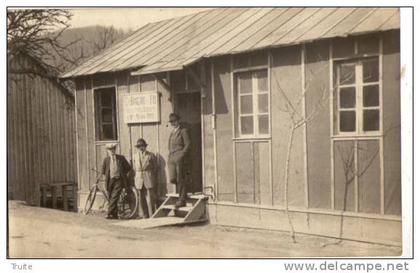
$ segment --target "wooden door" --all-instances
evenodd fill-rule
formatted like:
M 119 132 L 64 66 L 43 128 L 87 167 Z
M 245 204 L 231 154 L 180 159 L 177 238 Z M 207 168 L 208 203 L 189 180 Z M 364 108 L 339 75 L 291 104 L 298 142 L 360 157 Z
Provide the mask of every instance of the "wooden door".
M 188 192 L 202 192 L 202 145 L 201 140 L 201 100 L 199 92 L 192 92 L 190 93 L 183 93 L 177 94 L 176 103 L 176 112 L 180 115 L 182 124 L 187 128 L 188 128 L 191 140 L 191 146 L 189 162 L 189 171 L 190 175 L 189 177 L 190 181 L 189 183 Z

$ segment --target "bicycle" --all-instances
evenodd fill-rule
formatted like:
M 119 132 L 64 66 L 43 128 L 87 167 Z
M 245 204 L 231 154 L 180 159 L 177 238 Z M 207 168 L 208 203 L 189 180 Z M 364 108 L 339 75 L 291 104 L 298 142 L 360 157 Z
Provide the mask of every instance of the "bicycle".
M 134 216 L 137 211 L 138 207 L 138 203 L 139 197 L 136 188 L 133 186 L 124 186 L 119 198 L 118 205 L 118 219 L 130 219 Z M 101 174 L 97 177 L 96 182 L 91 188 L 88 196 L 86 200 L 83 212 L 86 215 L 90 213 L 96 198 L 98 191 L 102 193 L 103 197 L 103 205 L 99 206 L 99 210 L 107 210 L 107 206 L 109 203 L 109 196 L 106 190 L 100 185 L 104 184 L 104 180 L 101 180 L 102 175 Z

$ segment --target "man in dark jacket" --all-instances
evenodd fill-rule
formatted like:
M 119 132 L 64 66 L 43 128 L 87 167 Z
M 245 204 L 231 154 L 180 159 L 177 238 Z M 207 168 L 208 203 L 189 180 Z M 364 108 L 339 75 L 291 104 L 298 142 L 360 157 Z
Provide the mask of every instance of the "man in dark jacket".
M 104 160 L 102 166 L 102 173 L 106 179 L 106 188 L 108 193 L 109 199 L 108 211 L 106 219 L 118 219 L 117 210 L 117 206 L 120 195 L 122 190 L 127 183 L 127 176 L 131 169 L 130 165 L 127 161 L 124 156 L 116 154 L 116 148 L 117 144 L 107 144 L 106 148 L 108 152 L 108 156 Z
M 183 127 L 180 123 L 180 118 L 177 114 L 171 113 L 169 116 L 169 121 L 173 129 L 170 135 L 168 145 L 169 152 L 168 161 L 168 167 L 170 182 L 176 185 L 177 191 L 179 194 L 179 200 L 176 202 L 175 207 L 182 207 L 186 205 L 187 192 L 186 183 L 187 185 L 186 172 L 187 174 L 186 166 L 188 166 L 188 155 L 190 148 L 191 144 L 189 134 L 187 129 Z

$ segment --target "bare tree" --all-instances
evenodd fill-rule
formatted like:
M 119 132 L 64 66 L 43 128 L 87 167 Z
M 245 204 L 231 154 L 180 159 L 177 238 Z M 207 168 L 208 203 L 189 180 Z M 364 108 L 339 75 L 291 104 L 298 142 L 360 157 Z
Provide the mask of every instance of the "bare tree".
M 108 48 L 117 42 L 126 37 L 133 32 L 132 30 L 126 31 L 120 29 L 116 29 L 113 27 L 96 26 L 92 27 L 88 27 L 79 29 L 70 29 L 65 31 L 62 36 L 64 40 L 73 36 L 73 40 L 68 41 L 73 42 L 67 49 L 68 58 L 70 62 L 63 59 L 59 59 L 59 63 L 56 64 L 60 71 L 66 71 L 72 69 Z M 60 43 L 64 44 L 67 42 L 63 41 Z
M 344 224 L 344 212 L 349 210 L 348 203 L 348 195 L 350 186 L 355 182 L 356 177 L 359 185 L 362 177 L 369 169 L 372 165 L 379 154 L 379 147 L 378 145 L 374 151 L 370 152 L 369 156 L 362 161 L 363 165 L 359 164 L 355 167 L 355 152 L 357 149 L 357 153 L 366 152 L 357 142 L 356 145 L 352 145 L 348 146 L 341 145 L 337 146 L 337 150 L 341 165 L 344 177 L 344 184 L 343 199 L 342 208 L 340 216 L 340 223 L 338 241 L 332 243 L 324 244 L 323 247 L 330 245 L 336 244 L 340 244 L 343 238 Z M 397 125 L 390 126 L 384 130 L 383 138 L 387 136 L 389 132 L 398 128 L 399 128 L 400 124 L 395 124 Z M 362 158 L 358 157 L 357 161 L 360 162 Z
M 312 81 L 318 78 L 318 76 L 328 73 L 329 65 L 327 64 L 316 71 L 309 69 L 305 70 L 308 75 L 305 81 L 303 94 L 294 101 L 288 96 L 284 89 L 277 80 L 277 76 L 272 77 L 275 81 L 277 89 L 281 95 L 282 99 L 281 103 L 275 104 L 279 110 L 288 114 L 289 121 L 288 130 L 289 131 L 286 158 L 284 164 L 284 186 L 283 190 L 285 206 L 285 211 L 288 221 L 292 240 L 296 243 L 295 230 L 289 211 L 289 191 L 290 169 L 290 164 L 294 139 L 296 135 L 296 130 L 306 125 L 315 119 L 317 115 L 321 112 L 329 98 L 338 87 L 338 82 L 335 82 L 332 87 L 322 86 L 317 90 L 318 97 L 310 112 L 304 115 L 296 109 L 301 109 L 304 99 L 308 94 L 308 90 L 313 90 L 310 86 Z M 359 181 L 372 165 L 379 153 L 379 147 L 374 151 L 365 159 L 363 168 L 362 166 L 355 167 L 355 149 L 363 153 L 363 149 L 357 145 L 353 145 L 350 147 L 337 147 L 340 158 L 345 182 L 343 195 L 343 205 L 340 218 L 339 241 L 333 244 L 342 242 L 344 219 L 344 213 L 348 208 L 348 196 L 349 188 L 357 176 Z M 354 72 L 348 72 L 340 75 L 343 82 L 355 77 Z M 384 138 L 389 131 L 399 127 L 399 123 L 384 130 Z M 316 59 L 322 59 L 319 55 Z
M 66 50 L 69 45 L 62 45 L 59 40 L 64 30 L 69 27 L 69 21 L 72 15 L 68 10 L 58 9 L 9 9 L 7 12 L 7 40 L 8 60 L 10 61 L 14 58 L 23 53 L 28 55 L 36 59 L 46 67 L 49 72 L 57 70 L 54 64 L 57 58 L 65 59 L 70 62 L 73 61 L 68 59 Z M 9 70 L 9 73 L 16 73 L 33 74 L 45 77 L 52 77 L 49 73 L 37 70 L 32 70 L 28 68 L 22 69 L 15 69 Z
M 112 26 L 108 27 L 100 27 L 99 31 L 98 32 L 98 36 L 95 40 L 91 41 L 93 44 L 93 50 L 94 54 L 96 54 L 101 51 L 107 48 L 116 42 L 120 37 L 121 36 L 119 31 Z
M 323 75 L 328 72 L 329 65 L 328 63 L 316 71 L 306 68 L 307 77 L 304 81 L 304 91 L 295 103 L 289 97 L 278 81 L 278 76 L 271 77 L 276 81 L 276 86 L 282 97 L 282 103 L 275 105 L 279 110 L 287 113 L 290 121 L 288 129 L 289 133 L 288 137 L 287 152 L 284 169 L 284 184 L 283 193 L 285 205 L 285 212 L 288 219 L 291 237 L 293 242 L 296 242 L 294 226 L 289 211 L 289 191 L 290 169 L 290 164 L 295 135 L 297 130 L 302 127 L 313 121 L 322 110 L 336 86 L 330 87 L 323 85 L 317 90 L 318 98 L 309 113 L 305 113 L 305 115 L 297 110 L 301 108 L 305 100 L 304 99 L 308 94 L 308 90 L 313 90 L 309 87 L 313 81 L 317 79 L 319 75 Z M 344 76 L 345 78 L 349 78 L 353 76 L 352 73 Z M 318 61 L 322 59 L 322 56 L 317 56 Z

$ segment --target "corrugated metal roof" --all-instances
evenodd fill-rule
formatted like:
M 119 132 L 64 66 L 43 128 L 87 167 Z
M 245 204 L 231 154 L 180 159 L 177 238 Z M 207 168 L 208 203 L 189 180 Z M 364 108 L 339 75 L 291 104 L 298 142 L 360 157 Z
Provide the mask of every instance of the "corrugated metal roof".
M 124 40 L 89 60 L 75 69 L 64 74 L 61 78 L 67 78 L 106 72 L 112 72 L 126 70 L 136 70 L 133 74 L 143 74 L 182 69 L 182 67 L 195 62 L 201 58 L 250 51 L 277 46 L 302 43 L 322 39 L 396 29 L 400 29 L 399 8 L 297 8 L 219 8 L 146 25 Z

